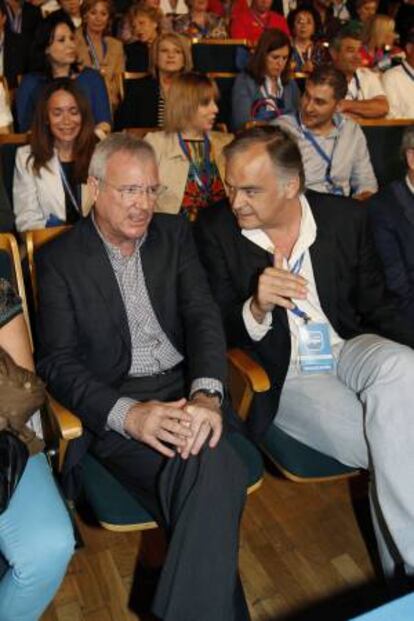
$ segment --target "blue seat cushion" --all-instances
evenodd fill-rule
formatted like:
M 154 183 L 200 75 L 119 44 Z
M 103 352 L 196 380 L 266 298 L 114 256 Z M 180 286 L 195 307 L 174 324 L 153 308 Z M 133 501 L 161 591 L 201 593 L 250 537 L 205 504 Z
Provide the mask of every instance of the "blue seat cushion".
M 316 450 L 309 447 L 292 437 L 273 424 L 267 433 L 262 443 L 262 447 L 265 453 L 286 471 L 299 478 L 320 478 L 347 474 L 355 471 L 355 469 L 347 466 L 332 458 Z
M 145 523 L 154 521 L 154 519 L 143 507 L 104 466 L 88 453 L 82 460 L 82 481 L 86 499 L 93 510 L 98 521 L 120 526 Z M 263 462 L 259 451 L 249 440 L 237 433 L 230 433 L 227 437 L 233 447 L 247 465 L 249 474 L 249 488 L 261 479 L 263 472 Z

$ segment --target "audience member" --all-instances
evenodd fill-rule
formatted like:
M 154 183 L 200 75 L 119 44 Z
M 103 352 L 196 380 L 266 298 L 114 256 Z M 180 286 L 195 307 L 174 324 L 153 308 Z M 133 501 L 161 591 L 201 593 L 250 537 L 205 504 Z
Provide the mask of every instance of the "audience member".
M 228 34 L 226 22 L 224 18 L 209 10 L 209 0 L 184 0 L 189 8 L 189 12 L 178 17 L 174 22 L 174 30 L 191 38 L 206 38 L 210 39 L 223 38 L 227 38 Z
M 232 10 L 230 29 L 230 36 L 234 39 L 246 39 L 252 43 L 256 44 L 265 30 L 270 29 L 281 29 L 286 35 L 290 34 L 286 20 L 283 16 L 271 10 L 272 0 L 252 0 L 250 7 L 247 0 L 235 0 Z
M 82 27 L 81 6 L 81 0 L 58 0 L 59 3 L 62 9 L 69 17 L 75 29 Z
M 17 230 L 22 231 L 66 224 L 72 224 L 87 214 L 91 206 L 91 200 L 86 185 L 86 173 L 96 141 L 92 116 L 88 102 L 72 80 L 60 79 L 52 82 L 46 87 L 37 104 L 31 129 L 30 144 L 17 149 L 13 187 L 13 199 Z
M 265 30 L 261 37 L 254 53 L 249 60 L 246 70 L 237 76 L 233 87 L 232 98 L 232 126 L 234 130 L 241 128 L 246 122 L 256 120 L 269 121 L 281 115 L 296 111 L 299 105 L 300 97 L 299 89 L 295 81 L 290 78 L 290 62 L 292 49 L 289 37 L 282 31 L 275 29 Z
M 312 72 L 314 67 L 314 36 L 316 31 L 320 30 L 320 20 L 319 15 L 311 5 L 304 5 L 290 12 L 287 19 L 289 28 L 292 35 L 292 63 L 294 71 L 299 72 Z
M 130 34 L 129 39 L 124 48 L 126 59 L 126 71 L 148 71 L 149 63 L 149 51 L 162 30 L 163 15 L 160 10 L 142 3 L 131 5 L 127 15 L 127 21 L 128 27 L 124 29 L 124 34 L 127 30 Z
M 250 620 L 237 569 L 238 531 L 246 493 L 247 470 L 231 446 L 228 433 L 221 433 L 227 406 L 221 407 L 226 371 L 225 341 L 218 310 L 214 303 L 187 224 L 182 218 L 153 213 L 159 187 L 159 178 L 153 149 L 145 142 L 115 133 L 97 146 L 88 171 L 95 198 L 94 214 L 36 253 L 39 288 L 39 370 L 54 397 L 81 417 L 85 434 L 69 446 L 64 472 L 72 470 L 88 450 L 142 502 L 168 533 L 169 545 L 152 608 L 155 615 L 164 621 L 227 619 Z
M 17 88 L 17 77 L 24 73 L 27 69 L 29 57 L 28 50 L 29 47 L 28 42 L 25 38 L 14 32 L 7 25 L 7 12 L 5 2 L 0 0 L 0 74 L 5 77 L 10 88 Z
M 389 118 L 414 118 L 414 26 L 406 35 L 405 39 L 402 43 L 405 53 L 405 58 L 400 65 L 386 71 L 382 77 L 383 87 L 389 102 Z
M 176 33 L 164 33 L 157 38 L 150 51 L 150 71 L 151 75 L 138 80 L 134 80 L 127 84 L 124 100 L 119 107 L 115 117 L 115 128 L 120 129 L 131 127 L 164 127 L 164 109 L 170 86 L 174 77 L 182 72 L 191 70 L 192 64 L 190 44 L 187 38 Z
M 200 209 L 220 202 L 226 199 L 223 181 L 224 177 L 224 161 L 221 150 L 234 138 L 231 134 L 212 131 L 218 110 L 217 104 L 218 92 L 216 84 L 204 74 L 184 73 L 174 79 L 170 89 L 166 108 L 165 131 L 148 133 L 146 139 L 154 149 L 159 169 L 161 183 L 166 186 L 166 191 L 158 198 L 157 211 L 172 213 L 180 212 L 191 221 L 195 220 Z
M 383 275 L 367 224 L 368 212 L 347 198 L 315 193 L 303 194 L 304 176 L 300 152 L 293 139 L 279 128 L 263 127 L 249 130 L 239 135 L 226 150 L 226 179 L 232 210 L 225 206 L 203 212 L 196 225 L 200 252 L 208 272 L 211 287 L 224 317 L 229 346 L 248 347 L 269 374 L 271 388 L 254 399 L 250 416 L 250 430 L 259 439 L 273 423 L 301 442 L 352 467 L 372 470 L 370 496 L 376 534 L 385 576 L 395 577 L 396 564 L 403 564 L 409 578 L 414 568 L 414 541 L 412 534 L 413 497 L 411 482 L 413 463 L 414 426 L 412 420 L 412 390 L 414 379 L 414 331 L 387 297 Z
M 345 98 L 339 103 L 338 111 L 355 118 L 381 118 L 385 117 L 389 109 L 388 101 L 386 97 L 378 75 L 368 68 L 361 67 L 361 50 L 362 44 L 361 37 L 354 32 L 343 29 L 334 40 L 330 50 L 334 66 L 345 74 L 348 82 L 348 92 Z
M 333 4 L 332 0 L 309 0 L 311 5 L 319 15 L 319 19 L 320 29 L 316 31 L 316 37 L 324 41 L 329 42 L 335 36 L 342 25 L 342 21 L 338 17 L 334 16 Z
M 405 129 L 402 142 L 402 149 L 407 167 L 407 174 L 405 179 L 393 181 L 370 200 L 370 212 L 377 248 L 383 264 L 388 288 L 392 293 L 396 304 L 405 315 L 412 325 L 414 325 L 414 125 Z
M 0 553 L 7 562 L 6 572 L 0 579 L 0 620 L 5 621 L 26 621 L 39 619 L 54 596 L 63 578 L 74 549 L 74 540 L 71 522 L 60 495 L 56 488 L 45 453 L 41 452 L 41 431 L 39 411 L 32 416 L 26 425 L 32 430 L 29 434 L 25 431 L 25 438 L 31 437 L 31 453 L 22 476 L 6 510 L 0 514 Z M 32 375 L 33 363 L 25 320 L 22 313 L 22 304 L 6 279 L 0 277 L 0 347 L 10 355 L 16 364 L 26 369 L 27 380 L 34 385 L 36 381 Z M 6 389 L 3 385 L 1 409 L 3 415 L 10 410 L 9 404 L 4 402 Z M 2 463 L 1 468 L 7 466 Z
M 284 115 L 276 123 L 294 136 L 300 149 L 304 168 L 306 188 L 321 192 L 347 196 L 352 194 L 354 198 L 364 199 L 376 191 L 378 187 L 363 131 L 358 124 L 337 112 L 338 103 L 345 97 L 347 90 L 347 82 L 343 73 L 330 66 L 321 66 L 308 78 L 302 98 L 300 112 L 294 115 Z
M 397 56 L 401 56 L 402 51 L 395 45 L 396 34 L 395 29 L 395 23 L 393 19 L 386 15 L 379 14 L 371 18 L 366 24 L 362 34 L 363 45 L 361 49 L 362 60 L 363 66 L 379 70 L 384 71 L 390 68 L 392 64 L 392 59 Z
M 378 0 L 356 0 L 355 5 L 355 9 L 357 17 L 360 23 L 364 25 L 377 13 L 378 5 Z
M 125 61 L 122 43 L 113 37 L 108 35 L 114 15 L 112 0 L 84 0 L 81 7 L 83 29 L 76 32 L 77 57 L 81 67 L 92 67 L 104 76 L 111 104 L 113 109 L 118 105 L 120 97 L 119 88 L 119 76 L 125 69 Z
M 56 11 L 43 20 L 37 31 L 32 52 L 36 70 L 35 72 L 24 75 L 16 94 L 16 107 L 18 128 L 21 133 L 29 130 L 32 120 L 34 109 L 43 87 L 51 80 L 60 77 L 68 77 L 73 79 L 86 96 L 91 106 L 97 133 L 101 136 L 110 130 L 111 116 L 109 101 L 104 81 L 96 70 L 88 68 L 79 71 L 76 62 L 76 49 L 74 27 L 69 18 L 61 11 Z
M 40 8 L 25 0 L 4 0 L 4 5 L 6 10 L 7 16 L 6 28 L 20 37 L 26 45 L 31 42 L 33 34 L 40 23 L 42 18 Z

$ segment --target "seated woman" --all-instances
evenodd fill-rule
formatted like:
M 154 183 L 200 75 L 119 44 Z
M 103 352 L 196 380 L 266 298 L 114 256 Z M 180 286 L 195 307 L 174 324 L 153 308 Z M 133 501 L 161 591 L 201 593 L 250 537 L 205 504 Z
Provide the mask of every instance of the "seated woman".
M 108 91 L 110 101 L 113 109 L 119 104 L 120 95 L 119 88 L 119 76 L 125 69 L 125 61 L 122 43 L 113 37 L 107 34 L 110 30 L 114 13 L 113 5 L 111 0 L 84 0 L 81 6 L 82 24 L 82 29 L 76 31 L 76 39 L 77 57 L 81 67 L 92 67 L 103 75 Z
M 151 46 L 160 34 L 163 15 L 159 9 L 140 3 L 131 5 L 127 15 L 130 30 L 133 37 L 132 42 L 125 45 L 126 67 L 126 71 L 147 71 L 149 64 L 149 51 Z
M 294 112 L 298 109 L 300 98 L 299 88 L 294 80 L 289 79 L 290 61 L 292 50 L 289 37 L 279 29 L 269 29 L 264 31 L 260 38 L 256 49 L 249 61 L 246 70 L 238 75 L 233 86 L 232 99 L 232 128 L 236 130 L 241 128 L 249 121 L 270 121 L 283 114 L 288 114 Z
M 92 200 L 86 185 L 89 162 L 96 143 L 96 138 L 90 108 L 86 99 L 74 82 L 68 79 L 61 79 L 53 82 L 46 87 L 38 103 L 31 129 L 30 145 L 21 147 L 17 150 L 13 186 L 13 199 L 17 231 L 23 231 L 76 222 L 80 217 L 87 215 L 92 205 Z
M 115 116 L 115 128 L 118 130 L 130 127 L 163 127 L 165 102 L 174 76 L 191 69 L 192 65 L 190 46 L 188 39 L 175 33 L 166 33 L 159 36 L 151 48 L 150 59 L 150 76 L 127 83 L 125 91 L 125 97 Z
M 178 17 L 174 21 L 174 31 L 192 38 L 201 38 L 222 39 L 228 37 L 228 30 L 224 18 L 219 16 L 215 13 L 209 11 L 209 0 L 185 0 L 189 10 L 189 12 Z
M 165 131 L 148 133 L 145 138 L 154 148 L 159 168 L 160 182 L 167 187 L 157 200 L 157 211 L 171 213 L 181 213 L 191 221 L 196 219 L 199 210 L 227 199 L 224 186 L 224 164 L 223 149 L 234 137 L 230 134 L 212 131 L 218 110 L 217 104 L 218 90 L 216 84 L 204 74 L 190 72 L 177 76 L 171 86 L 166 108 Z
M 319 14 L 312 6 L 305 4 L 290 12 L 287 18 L 288 25 L 292 36 L 292 67 L 295 72 L 306 72 L 311 73 L 314 68 L 315 56 L 316 48 L 314 44 L 314 37 L 316 32 L 320 30 L 321 26 Z
M 26 467 L 7 508 L 0 516 L 0 555 L 6 560 L 7 566 L 6 572 L 0 579 L 0 620 L 5 621 L 33 621 L 40 617 L 54 596 L 63 578 L 74 549 L 74 540 L 71 522 L 60 495 L 55 486 L 46 457 L 43 452 L 38 452 L 29 457 Z M 13 359 L 18 365 L 32 371 L 33 365 L 26 325 L 22 312 L 21 302 L 5 279 L 0 278 L 0 345 Z M 28 423 L 37 434 L 41 433 L 37 412 Z
M 392 182 L 369 200 L 369 213 L 377 249 L 383 264 L 387 286 L 393 297 L 396 304 L 412 324 L 414 324 L 414 172 L 414 126 L 409 126 L 404 131 L 401 148 L 404 155 L 407 167 L 407 174 L 405 178 Z
M 69 17 L 63 11 L 56 11 L 43 20 L 36 32 L 33 50 L 33 61 L 36 71 L 24 75 L 16 93 L 16 109 L 19 132 L 29 131 L 35 107 L 41 91 L 45 84 L 58 77 L 67 77 L 73 79 L 89 101 L 91 108 L 97 134 L 102 138 L 111 130 L 111 114 L 109 100 L 104 80 L 96 70 L 87 67 L 79 72 L 76 59 L 75 29 Z
M 395 20 L 386 15 L 378 14 L 371 18 L 365 25 L 362 36 L 363 38 L 363 45 L 361 49 L 362 65 L 380 71 L 385 71 L 392 66 L 392 59 L 397 56 L 401 56 L 403 53 L 401 49 L 395 46 L 395 42 L 397 35 L 395 31 Z

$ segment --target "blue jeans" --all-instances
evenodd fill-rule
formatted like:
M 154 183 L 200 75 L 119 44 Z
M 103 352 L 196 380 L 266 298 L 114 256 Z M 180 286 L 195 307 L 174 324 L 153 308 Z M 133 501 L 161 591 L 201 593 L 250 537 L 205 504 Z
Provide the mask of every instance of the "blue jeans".
M 54 596 L 63 578 L 74 549 L 74 541 L 72 525 L 69 516 L 56 487 L 44 454 L 39 454 L 29 459 L 23 475 L 7 509 L 0 517 L 0 551 L 10 565 L 0 583 L 0 621 L 34 621 L 38 619 Z

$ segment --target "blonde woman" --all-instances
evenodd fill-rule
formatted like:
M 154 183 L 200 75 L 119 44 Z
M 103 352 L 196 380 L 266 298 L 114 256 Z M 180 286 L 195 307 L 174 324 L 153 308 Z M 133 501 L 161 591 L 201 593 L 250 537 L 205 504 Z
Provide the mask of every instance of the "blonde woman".
M 165 103 L 173 78 L 183 72 L 189 71 L 192 67 L 190 43 L 186 37 L 173 33 L 165 33 L 159 36 L 151 47 L 150 53 L 149 76 L 131 82 L 127 84 L 124 100 L 118 110 L 115 120 L 115 128 L 119 130 L 130 127 L 163 127 Z
M 149 55 L 150 49 L 159 35 L 162 29 L 163 14 L 159 9 L 142 3 L 131 5 L 127 17 L 128 30 L 131 32 L 131 40 L 125 45 L 126 67 L 126 71 L 147 71 L 149 64 Z
M 396 37 L 395 26 L 395 22 L 390 16 L 379 14 L 371 18 L 365 25 L 363 33 L 363 45 L 361 52 L 364 66 L 381 71 L 384 71 L 391 66 L 393 57 L 403 52 L 394 45 Z
M 157 211 L 172 213 L 181 213 L 191 221 L 195 220 L 200 209 L 216 204 L 226 199 L 224 184 L 224 166 L 223 147 L 233 139 L 233 135 L 213 131 L 218 109 L 217 102 L 218 90 L 214 81 L 202 74 L 192 72 L 181 74 L 174 79 L 169 92 L 166 109 L 164 131 L 147 134 L 146 139 L 155 150 L 161 182 L 167 189 L 159 198 L 157 204 Z
M 111 0 L 84 0 L 81 6 L 82 28 L 76 31 L 76 39 L 78 60 L 82 66 L 94 68 L 102 74 L 105 80 L 112 108 L 116 108 L 119 102 L 119 81 L 118 77 L 125 69 L 125 61 L 122 43 L 113 37 L 108 35 L 114 13 L 114 9 Z

